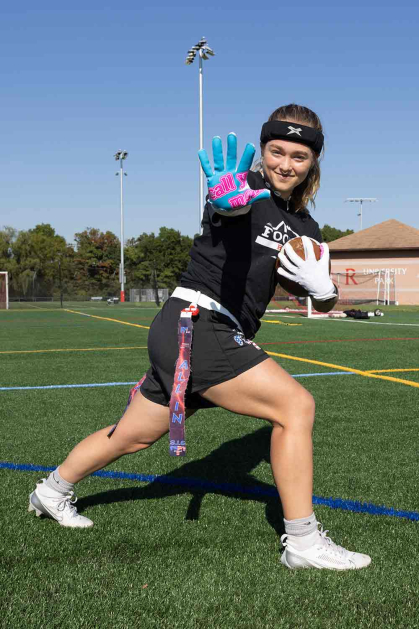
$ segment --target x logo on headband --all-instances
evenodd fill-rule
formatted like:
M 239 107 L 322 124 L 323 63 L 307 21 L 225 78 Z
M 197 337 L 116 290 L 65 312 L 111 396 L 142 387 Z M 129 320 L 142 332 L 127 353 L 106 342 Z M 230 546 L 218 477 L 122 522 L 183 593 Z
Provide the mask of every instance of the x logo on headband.
M 301 133 L 302 129 L 300 128 L 295 128 L 292 126 L 288 126 L 288 129 L 290 129 L 289 133 L 286 134 L 289 135 L 293 133 L 295 133 L 301 137 Z

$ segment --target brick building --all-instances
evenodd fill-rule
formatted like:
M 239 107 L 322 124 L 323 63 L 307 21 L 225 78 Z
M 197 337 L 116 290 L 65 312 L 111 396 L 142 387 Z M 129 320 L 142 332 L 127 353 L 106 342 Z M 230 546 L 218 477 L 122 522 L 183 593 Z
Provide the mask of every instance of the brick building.
M 353 301 L 372 301 L 384 295 L 385 288 L 387 289 L 390 303 L 419 305 L 419 230 L 392 219 L 329 243 L 332 268 L 332 277 L 337 281 L 342 298 Z

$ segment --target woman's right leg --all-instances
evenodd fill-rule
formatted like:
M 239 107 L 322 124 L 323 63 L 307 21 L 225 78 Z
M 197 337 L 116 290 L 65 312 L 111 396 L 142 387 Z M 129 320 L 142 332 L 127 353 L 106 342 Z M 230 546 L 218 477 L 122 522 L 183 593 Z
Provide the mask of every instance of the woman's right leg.
M 130 454 L 149 447 L 169 431 L 169 408 L 149 401 L 139 391 L 132 400 L 112 436 L 108 437 L 112 426 L 102 429 L 86 438 L 72 450 L 62 465 L 51 473 L 48 479 L 43 479 L 29 497 L 29 511 L 35 511 L 37 516 L 43 515 L 54 518 L 62 526 L 74 528 L 88 528 L 94 525 L 90 519 L 78 514 L 73 502 L 74 484 L 88 475 L 102 468 L 126 454 Z M 196 411 L 188 411 L 186 417 L 190 416 Z
M 123 416 L 111 437 L 107 436 L 111 430 L 112 426 L 100 430 L 92 434 L 79 443 L 70 453 L 59 468 L 60 475 L 68 482 L 74 484 L 78 482 L 88 475 L 104 467 L 126 454 L 130 454 L 149 447 L 167 433 L 169 428 L 169 408 L 150 401 L 138 391 Z

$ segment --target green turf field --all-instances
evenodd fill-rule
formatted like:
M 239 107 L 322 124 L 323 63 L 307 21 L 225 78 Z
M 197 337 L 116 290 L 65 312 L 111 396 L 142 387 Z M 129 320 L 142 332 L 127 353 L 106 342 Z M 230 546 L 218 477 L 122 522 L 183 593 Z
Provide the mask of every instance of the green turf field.
M 269 464 L 269 426 L 259 420 L 236 416 L 220 409 L 200 411 L 187 423 L 187 459 L 169 458 L 166 437 L 144 453 L 123 458 L 105 469 L 109 474 L 90 477 L 78 486 L 79 510 L 96 522 L 92 530 L 74 531 L 27 513 L 28 497 L 36 482 L 60 462 L 78 441 L 93 431 L 118 419 L 125 405 L 131 382 L 137 381 L 148 367 L 146 344 L 148 328 L 157 311 L 152 305 L 65 304 L 38 304 L 0 312 L 1 499 L 0 504 L 0 627 L 73 628 L 238 629 L 390 627 L 419 628 L 418 530 L 419 522 L 418 412 L 419 388 L 419 308 L 384 308 L 385 316 L 364 322 L 348 320 L 310 320 L 293 315 L 267 315 L 256 341 L 313 393 L 318 407 L 314 438 L 316 515 L 338 544 L 372 555 L 373 564 L 365 570 L 346 573 L 308 570 L 291 572 L 279 564 L 281 517 Z M 52 385 L 106 384 L 106 386 L 43 388 Z

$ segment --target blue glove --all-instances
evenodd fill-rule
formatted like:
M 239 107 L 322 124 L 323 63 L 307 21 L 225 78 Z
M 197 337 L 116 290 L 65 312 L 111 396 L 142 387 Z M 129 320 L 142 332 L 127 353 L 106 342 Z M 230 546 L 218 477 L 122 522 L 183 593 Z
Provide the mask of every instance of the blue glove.
M 267 189 L 251 190 L 247 182 L 248 172 L 252 164 L 255 152 L 254 144 L 247 143 L 238 167 L 236 169 L 237 157 L 237 136 L 233 133 L 229 133 L 227 137 L 227 161 L 225 169 L 221 137 L 217 136 L 213 137 L 212 144 L 215 173 L 213 171 L 208 158 L 207 152 L 203 149 L 198 152 L 202 168 L 207 178 L 209 196 L 212 203 L 216 208 L 227 213 L 235 209 L 253 204 L 256 201 L 270 197 L 270 193 Z

